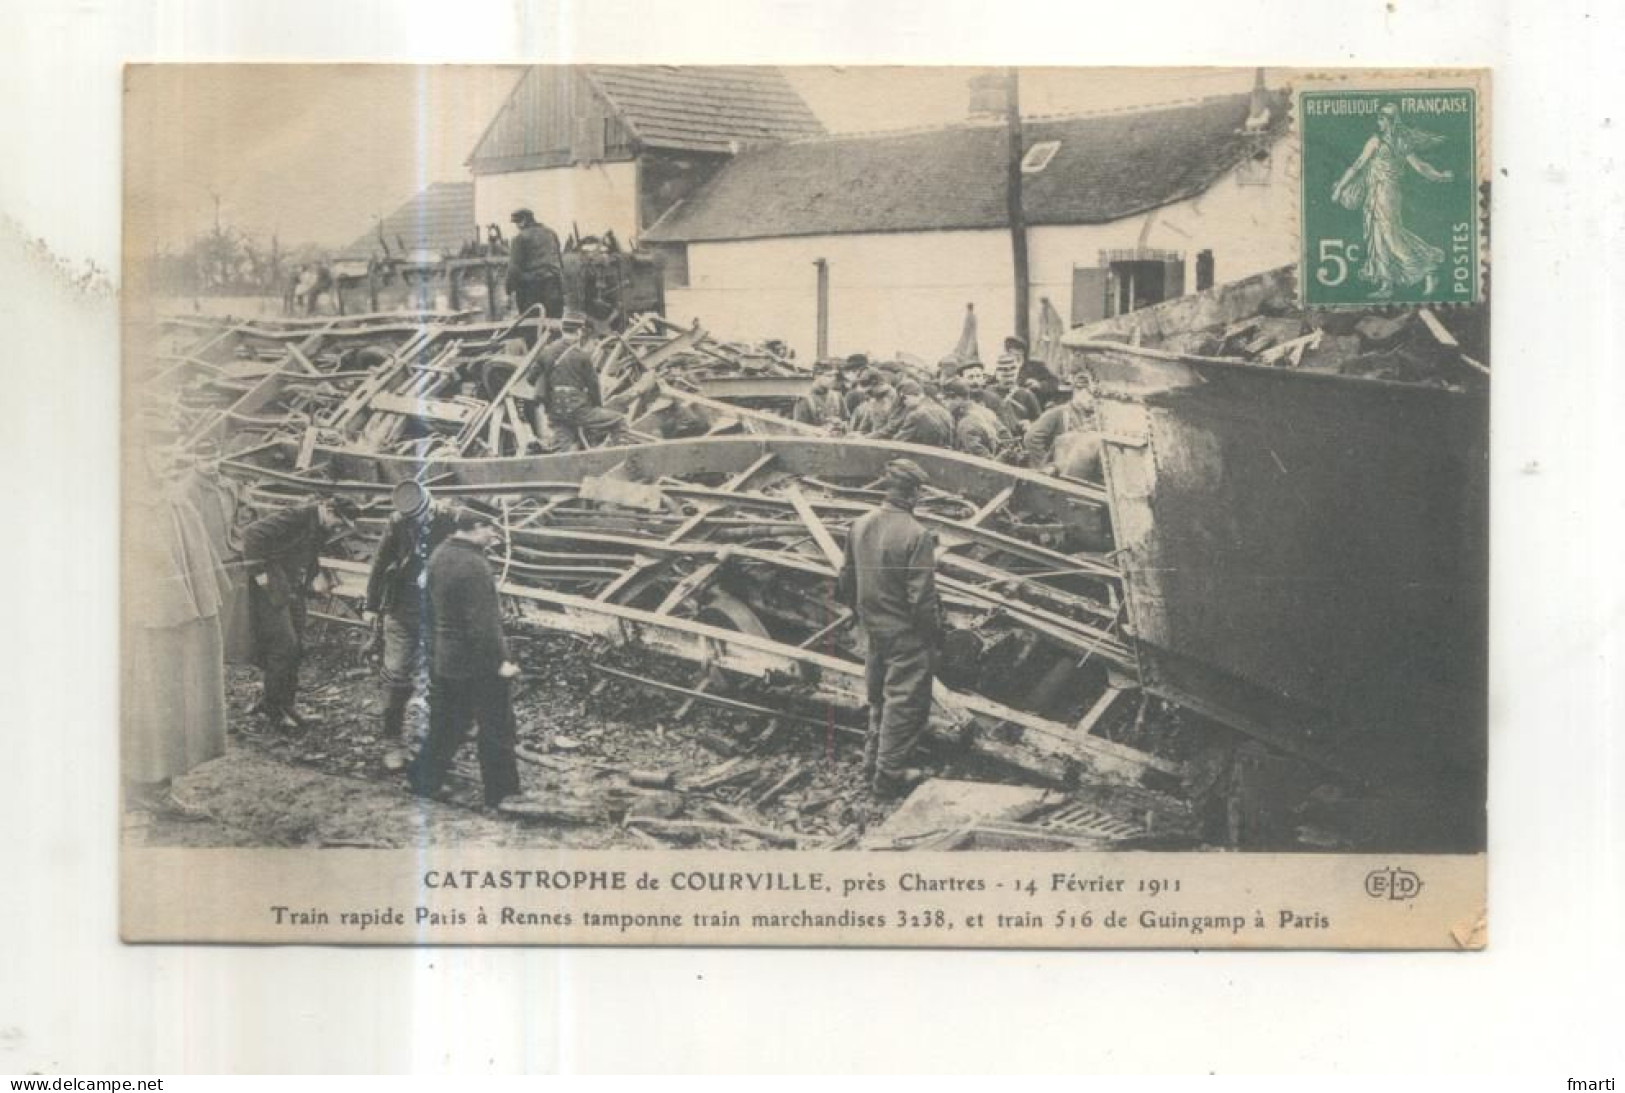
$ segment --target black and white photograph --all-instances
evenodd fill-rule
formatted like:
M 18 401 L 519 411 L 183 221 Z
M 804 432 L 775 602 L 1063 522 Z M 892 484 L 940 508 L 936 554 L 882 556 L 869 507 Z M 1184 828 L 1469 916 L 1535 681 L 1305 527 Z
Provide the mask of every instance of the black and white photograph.
M 1381 925 L 1339 922 L 1334 907 L 1450 903 L 1402 946 L 1477 947 L 1486 831 L 1489 374 L 1488 74 L 1205 69 L 140 64 L 126 68 L 122 802 L 126 937 L 436 940 L 435 927 L 565 928 L 606 926 L 563 911 L 435 905 L 466 889 L 705 891 L 716 903 L 675 924 L 655 915 L 615 940 L 770 942 L 787 920 L 731 929 L 764 890 L 847 906 L 867 869 L 895 870 L 889 892 L 1137 892 L 1135 944 L 1385 945 Z M 175 863 L 219 862 L 219 890 L 238 888 L 251 860 L 351 876 L 431 850 L 449 867 L 404 867 L 368 937 L 323 933 L 352 924 L 296 898 L 255 902 L 255 921 L 203 928 L 136 863 L 153 850 Z M 899 924 L 941 944 L 1109 945 L 1087 924 L 1020 912 L 967 916 L 922 905 Z M 1321 907 L 1213 914 L 1194 891 L 1249 866 L 1349 881 Z M 1447 168 L 1414 165 L 1431 117 L 1451 111 L 1458 130 L 1459 209 L 1445 207 Z M 1314 100 L 1328 136 L 1309 141 L 1299 112 L 1309 87 L 1351 92 Z M 798 935 L 840 943 L 854 924 L 833 912 Z M 1434 855 L 1467 869 L 1447 880 L 1414 865 Z

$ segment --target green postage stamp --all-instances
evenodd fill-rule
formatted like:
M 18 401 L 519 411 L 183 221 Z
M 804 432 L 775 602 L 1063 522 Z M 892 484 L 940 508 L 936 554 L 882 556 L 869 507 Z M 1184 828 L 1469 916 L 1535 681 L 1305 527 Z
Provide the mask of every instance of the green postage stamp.
M 1481 248 L 1478 191 L 1479 93 L 1468 79 L 1459 87 L 1303 90 L 1298 99 L 1298 118 L 1302 140 L 1300 293 L 1308 306 L 1369 306 L 1375 302 L 1427 305 L 1479 302 L 1481 290 Z

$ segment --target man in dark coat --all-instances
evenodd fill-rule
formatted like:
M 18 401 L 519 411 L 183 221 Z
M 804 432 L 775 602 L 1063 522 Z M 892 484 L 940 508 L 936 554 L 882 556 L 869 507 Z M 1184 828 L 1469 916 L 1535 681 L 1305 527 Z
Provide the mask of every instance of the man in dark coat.
M 562 314 L 564 307 L 564 291 L 561 248 L 558 237 L 551 229 L 537 221 L 529 208 L 519 208 L 510 217 L 518 229 L 509 252 L 506 286 L 515 301 L 517 311 L 521 314 L 538 303 L 544 307 L 548 318 L 556 318 Z M 528 344 L 534 344 L 535 328 L 526 328 L 525 335 Z
M 1069 400 L 1045 411 L 1027 430 L 1024 440 L 1029 467 L 1052 470 L 1064 476 L 1093 479 L 1099 475 L 1099 448 L 1098 425 L 1095 398 L 1081 378 L 1076 384 Z
M 580 450 L 584 442 L 631 443 L 623 414 L 604 408 L 599 378 L 592 356 L 598 340 L 597 330 L 578 313 L 566 313 L 564 328 L 567 345 L 551 364 L 544 366 L 537 384 L 538 401 L 544 407 L 547 424 L 557 450 L 564 452 Z
M 427 596 L 425 577 L 429 556 L 453 531 L 453 514 L 433 501 L 426 487 L 409 479 L 396 485 L 392 497 L 395 509 L 374 556 L 367 585 L 364 620 L 381 625 L 383 702 L 382 737 L 392 743 L 400 739 L 417 676 L 426 665 L 427 639 L 424 624 Z
M 302 729 L 311 719 L 297 711 L 296 699 L 305 620 L 305 596 L 319 569 L 319 559 L 325 546 L 351 529 L 358 513 L 358 506 L 346 497 L 334 497 L 283 509 L 250 524 L 243 533 L 243 558 L 249 581 L 249 594 L 258 665 L 263 669 L 264 685 L 260 709 L 275 728 Z
M 926 473 L 910 459 L 897 459 L 888 464 L 885 481 L 886 499 L 882 507 L 861 517 L 849 532 L 836 597 L 855 611 L 867 641 L 866 679 L 870 724 L 863 769 L 878 796 L 893 796 L 919 779 L 921 773 L 907 764 L 927 726 L 931 708 L 935 657 L 941 629 L 940 610 L 935 584 L 936 536 L 911 515 L 920 487 L 927 479 Z
M 832 369 L 821 361 L 815 368 L 815 372 L 810 389 L 797 399 L 792 409 L 792 420 L 804 424 L 836 431 L 844 431 L 846 420 L 846 411 L 844 399 L 835 389 L 835 377 Z
M 966 385 L 954 380 L 944 387 L 945 401 L 955 423 L 955 448 L 967 454 L 988 459 L 997 459 L 1011 443 L 1012 436 L 988 407 L 974 398 L 974 394 Z
M 922 445 L 946 448 L 952 448 L 954 428 L 952 419 L 945 408 L 927 398 L 921 385 L 912 380 L 903 380 L 898 388 L 899 410 L 888 425 L 875 434 L 877 438 Z
M 1040 411 L 1036 398 L 1028 392 L 1022 391 L 1027 405 L 1019 407 L 1011 402 L 1002 391 L 989 386 L 987 370 L 978 362 L 972 362 L 961 369 L 957 379 L 969 392 L 972 400 L 992 412 L 1000 421 L 1004 429 L 1013 436 L 1019 435 L 1025 421 L 1035 418 Z
M 432 622 L 430 714 L 429 733 L 408 772 L 413 793 L 427 797 L 438 793 L 456 753 L 472 726 L 479 724 L 477 746 L 485 804 L 491 809 L 520 791 L 510 681 L 520 671 L 510 656 L 503 631 L 498 588 L 484 553 L 501 538 L 487 515 L 467 507 L 456 511 L 453 534 L 435 550 L 428 563 L 426 584 Z

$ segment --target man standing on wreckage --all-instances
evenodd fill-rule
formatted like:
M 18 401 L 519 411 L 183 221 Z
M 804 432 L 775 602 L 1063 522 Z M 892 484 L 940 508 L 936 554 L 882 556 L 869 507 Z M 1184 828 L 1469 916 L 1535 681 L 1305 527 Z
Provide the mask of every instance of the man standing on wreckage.
M 396 485 L 391 498 L 396 511 L 391 517 L 373 559 L 367 585 L 364 620 L 381 628 L 383 701 L 382 736 L 390 751 L 385 761 L 388 768 L 397 770 L 403 761 L 399 750 L 407 708 L 414 691 L 417 676 L 427 665 L 426 600 L 426 570 L 431 553 L 454 531 L 453 514 L 434 502 L 425 486 L 409 479 Z
M 866 680 L 870 722 L 863 767 L 877 797 L 896 797 L 924 775 L 907 765 L 927 726 L 932 704 L 934 670 L 941 630 L 940 607 L 934 579 L 936 536 L 912 515 L 920 487 L 929 475 L 911 459 L 898 459 L 888 463 L 884 483 L 886 499 L 881 508 L 857 519 L 847 539 L 844 560 L 837 584 L 837 599 L 855 611 L 867 639 Z

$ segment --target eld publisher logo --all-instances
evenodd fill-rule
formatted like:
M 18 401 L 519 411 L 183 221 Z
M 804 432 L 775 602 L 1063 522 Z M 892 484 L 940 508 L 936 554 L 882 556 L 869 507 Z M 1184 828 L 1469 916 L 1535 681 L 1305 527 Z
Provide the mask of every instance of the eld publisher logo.
M 1395 867 L 1385 869 L 1374 870 L 1367 874 L 1365 888 L 1367 895 L 1375 899 L 1386 899 L 1400 901 L 1413 899 L 1419 894 L 1423 886 L 1421 878 L 1412 871 Z

